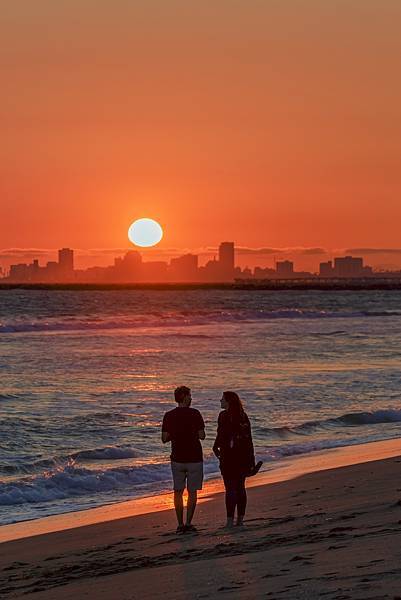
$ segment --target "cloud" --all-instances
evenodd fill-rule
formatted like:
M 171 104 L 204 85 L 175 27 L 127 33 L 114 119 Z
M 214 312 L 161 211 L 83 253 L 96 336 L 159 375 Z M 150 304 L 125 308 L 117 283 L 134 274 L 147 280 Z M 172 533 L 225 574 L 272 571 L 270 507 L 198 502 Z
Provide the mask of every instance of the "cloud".
M 305 248 L 299 252 L 300 254 L 307 255 L 324 255 L 328 253 L 328 252 L 326 249 L 317 247 L 315 248 Z
M 327 250 L 323 248 L 317 247 L 292 247 L 276 248 L 264 247 L 260 248 L 240 247 L 236 247 L 236 254 L 247 255 L 252 255 L 261 256 L 266 255 L 287 254 L 310 255 L 318 255 L 327 254 Z
M 47 257 L 50 255 L 54 255 L 58 251 L 49 249 L 27 248 L 8 248 L 6 249 L 0 249 L 0 258 L 7 259 L 24 260 L 35 258 Z
M 236 248 L 236 253 L 243 255 L 255 255 L 259 256 L 268 255 L 280 254 L 286 251 L 284 249 L 276 248 L 263 247 L 263 248 L 238 247 L 237 247 Z
M 369 254 L 373 255 L 378 254 L 390 254 L 388 255 L 394 254 L 396 255 L 401 254 L 401 248 L 349 248 L 344 250 L 345 253 L 352 254 Z

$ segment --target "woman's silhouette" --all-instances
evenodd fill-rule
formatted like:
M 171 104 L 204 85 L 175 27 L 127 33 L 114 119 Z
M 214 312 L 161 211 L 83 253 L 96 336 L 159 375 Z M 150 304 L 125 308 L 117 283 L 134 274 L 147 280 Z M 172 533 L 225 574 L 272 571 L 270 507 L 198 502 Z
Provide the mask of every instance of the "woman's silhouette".
M 220 468 L 224 482 L 226 493 L 227 527 L 232 527 L 234 523 L 235 508 L 237 510 L 237 518 L 236 525 L 242 525 L 245 514 L 247 501 L 245 482 L 246 477 L 255 474 L 263 463 L 259 463 L 255 468 L 255 461 L 250 422 L 239 397 L 235 392 L 225 391 L 220 402 L 223 410 L 219 413 L 217 436 L 212 449 L 220 462 Z

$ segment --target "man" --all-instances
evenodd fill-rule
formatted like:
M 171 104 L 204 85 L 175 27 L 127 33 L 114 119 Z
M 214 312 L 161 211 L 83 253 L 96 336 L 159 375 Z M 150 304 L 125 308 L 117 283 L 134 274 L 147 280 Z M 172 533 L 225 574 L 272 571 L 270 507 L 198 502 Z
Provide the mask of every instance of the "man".
M 197 502 L 197 491 L 202 489 L 203 477 L 203 460 L 202 447 L 200 441 L 205 439 L 205 427 L 203 419 L 199 411 L 190 407 L 192 399 L 190 389 L 183 385 L 174 391 L 177 407 L 164 415 L 162 427 L 162 443 L 171 442 L 171 464 L 174 487 L 174 503 L 178 524 L 177 533 L 195 532 L 196 528 L 191 524 Z M 185 526 L 184 519 L 183 494 L 186 486 L 188 491 L 187 512 Z

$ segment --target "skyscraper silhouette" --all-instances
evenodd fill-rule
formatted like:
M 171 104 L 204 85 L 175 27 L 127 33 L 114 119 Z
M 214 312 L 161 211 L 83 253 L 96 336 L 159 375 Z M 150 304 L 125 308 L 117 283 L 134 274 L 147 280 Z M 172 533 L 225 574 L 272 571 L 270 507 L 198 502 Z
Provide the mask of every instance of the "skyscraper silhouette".
M 58 251 L 58 265 L 59 275 L 61 280 L 72 280 L 74 275 L 74 251 L 69 248 L 63 248 Z
M 233 242 L 222 242 L 219 247 L 219 270 L 221 274 L 223 281 L 229 281 L 233 280 L 234 276 L 235 262 L 235 247 Z

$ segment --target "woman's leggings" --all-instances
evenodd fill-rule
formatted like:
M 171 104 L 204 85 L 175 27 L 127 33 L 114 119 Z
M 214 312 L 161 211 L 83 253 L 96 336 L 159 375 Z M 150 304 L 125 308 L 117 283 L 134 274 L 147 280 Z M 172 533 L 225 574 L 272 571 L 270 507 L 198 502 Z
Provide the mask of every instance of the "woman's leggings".
M 235 476 L 223 477 L 226 492 L 225 496 L 227 515 L 228 518 L 234 518 L 235 509 L 237 506 L 237 516 L 244 516 L 247 503 L 247 495 L 245 485 L 245 476 L 241 475 Z

